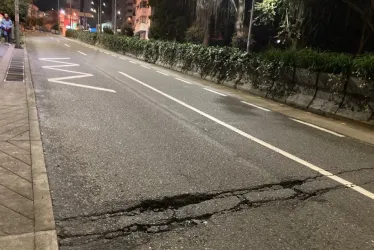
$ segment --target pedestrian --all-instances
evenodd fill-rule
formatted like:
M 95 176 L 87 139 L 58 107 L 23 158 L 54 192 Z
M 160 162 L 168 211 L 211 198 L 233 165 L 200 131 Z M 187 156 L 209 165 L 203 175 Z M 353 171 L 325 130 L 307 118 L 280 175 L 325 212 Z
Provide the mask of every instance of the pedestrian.
M 5 13 L 4 18 L 1 23 L 1 27 L 3 31 L 3 34 L 5 38 L 7 44 L 10 45 L 12 32 L 13 24 L 12 20 L 10 19 L 8 14 L 6 14 Z

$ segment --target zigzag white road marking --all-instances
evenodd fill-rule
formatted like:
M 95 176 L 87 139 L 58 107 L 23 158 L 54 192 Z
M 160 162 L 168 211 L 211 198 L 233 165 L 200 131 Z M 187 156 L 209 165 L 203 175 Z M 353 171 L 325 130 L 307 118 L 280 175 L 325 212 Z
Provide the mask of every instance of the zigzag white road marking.
M 77 75 L 72 76 L 53 78 L 48 79 L 49 82 L 57 83 L 67 85 L 85 88 L 104 91 L 115 93 L 117 92 L 115 90 L 109 89 L 96 87 L 85 85 L 73 83 L 65 81 L 66 80 L 76 79 L 88 77 L 92 77 L 94 75 L 90 74 L 76 71 L 62 69 L 62 68 L 69 67 L 77 67 L 81 65 L 73 63 L 63 61 L 66 60 L 70 60 L 70 58 L 39 58 L 39 60 L 53 63 L 57 63 L 57 65 L 45 66 L 41 68 L 70 73 L 75 74 Z

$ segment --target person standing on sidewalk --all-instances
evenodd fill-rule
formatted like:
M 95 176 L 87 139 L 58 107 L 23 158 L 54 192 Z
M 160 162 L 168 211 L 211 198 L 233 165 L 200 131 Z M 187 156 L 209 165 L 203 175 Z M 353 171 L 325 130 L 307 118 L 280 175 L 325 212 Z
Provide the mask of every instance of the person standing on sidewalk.
M 3 31 L 4 36 L 8 45 L 10 45 L 11 40 L 11 36 L 12 32 L 13 24 L 12 20 L 9 17 L 7 13 L 6 15 L 5 13 L 4 18 L 1 23 L 1 27 Z

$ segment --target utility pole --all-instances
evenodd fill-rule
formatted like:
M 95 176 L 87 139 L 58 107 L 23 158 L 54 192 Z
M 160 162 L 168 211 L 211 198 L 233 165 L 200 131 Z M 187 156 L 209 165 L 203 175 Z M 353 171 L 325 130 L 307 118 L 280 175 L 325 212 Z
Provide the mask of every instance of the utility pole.
M 15 0 L 14 2 L 15 8 L 15 32 L 16 44 L 16 48 L 20 48 L 20 41 L 19 24 L 19 0 Z M 12 34 L 7 34 L 10 35 Z
M 60 34 L 60 0 L 58 0 L 57 5 L 58 5 L 57 8 L 57 14 L 58 22 L 57 20 L 58 28 L 58 34 Z
M 114 30 L 114 34 L 116 34 L 117 30 L 117 11 L 116 0 L 113 0 L 114 4 L 114 17 L 113 24 Z
M 248 33 L 247 44 L 247 52 L 251 51 L 250 50 L 250 43 L 252 31 L 253 21 L 254 14 L 254 10 L 255 0 L 252 0 L 252 5 L 250 19 L 249 29 Z
M 99 18 L 99 33 L 101 33 L 102 29 L 101 30 L 102 15 L 102 0 L 99 0 L 99 14 L 98 12 Z
M 70 29 L 72 29 L 72 0 L 70 0 Z

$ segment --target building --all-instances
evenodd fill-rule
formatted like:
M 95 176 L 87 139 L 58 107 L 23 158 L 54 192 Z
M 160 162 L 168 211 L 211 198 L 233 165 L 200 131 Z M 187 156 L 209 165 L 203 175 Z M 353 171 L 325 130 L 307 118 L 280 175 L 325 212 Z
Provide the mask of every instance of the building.
M 117 24 L 117 28 L 128 27 L 130 27 L 134 29 L 134 19 L 133 21 L 135 14 L 135 1 L 137 0 L 116 0 L 116 9 L 112 9 L 113 13 L 116 12 Z
M 36 19 L 38 16 L 39 9 L 36 5 L 32 4 L 29 4 L 28 9 L 28 18 L 32 18 Z
M 81 0 L 65 0 L 65 6 L 66 8 L 70 8 L 71 7 L 73 9 L 81 10 L 82 6 L 82 3 L 85 1 Z
M 150 25 L 151 19 L 150 21 L 151 12 L 151 8 L 148 3 L 148 0 L 136 0 L 135 11 L 135 30 L 134 28 L 135 35 L 137 35 L 142 39 L 148 39 L 148 37 Z

